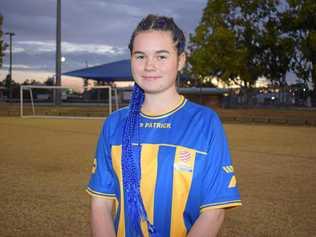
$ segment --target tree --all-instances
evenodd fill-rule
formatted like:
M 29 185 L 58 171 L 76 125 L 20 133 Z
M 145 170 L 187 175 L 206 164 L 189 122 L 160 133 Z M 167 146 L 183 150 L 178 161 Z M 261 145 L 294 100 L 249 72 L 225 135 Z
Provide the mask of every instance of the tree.
M 282 23 L 282 29 L 285 34 L 295 42 L 295 46 L 294 51 L 292 58 L 291 65 L 291 69 L 296 73 L 297 77 L 301 79 L 305 82 L 311 81 L 314 85 L 314 90 L 316 85 L 316 13 L 316 2 L 313 0 L 288 0 L 288 9 L 283 13 L 281 17 Z
M 241 80 L 248 82 L 248 86 L 253 86 L 260 76 L 265 76 L 266 68 L 266 60 L 263 59 L 263 55 L 266 49 L 266 45 L 264 43 L 267 33 L 266 27 L 269 21 L 277 12 L 278 1 L 274 0 L 234 0 L 232 3 L 233 9 L 229 20 L 230 22 L 230 26 L 233 30 L 236 36 L 238 44 L 246 50 L 246 56 L 244 62 L 244 68 L 240 74 Z
M 30 81 L 31 80 L 27 79 L 25 80 L 20 84 L 23 85 L 30 85 Z
M 55 85 L 54 81 L 54 77 L 48 77 L 44 82 L 43 84 L 47 86 L 54 86 Z
M 39 81 L 34 80 L 36 79 L 27 79 L 20 85 L 44 85 Z
M 208 76 L 220 78 L 223 81 L 228 84 L 232 82 L 236 82 L 238 78 L 242 73 L 246 59 L 247 49 L 238 44 L 235 34 L 229 26 L 227 19 L 229 18 L 230 10 L 229 1 L 224 1 L 217 0 L 213 1 L 208 1 L 207 7 L 204 10 L 201 22 L 196 29 L 195 34 L 190 36 L 189 55 L 189 67 L 194 77 L 201 81 Z
M 4 52 L 4 51 L 8 46 L 9 45 L 5 44 L 2 38 L 3 38 L 3 33 L 2 29 L 3 21 L 3 17 L 4 16 L 0 15 L 0 68 L 2 67 Z
M 286 74 L 290 69 L 290 64 L 294 50 L 294 40 L 285 36 L 281 30 L 282 26 L 279 17 L 269 19 L 269 20 L 265 26 L 265 32 L 262 38 L 262 52 L 261 57 L 264 64 L 263 70 L 264 70 L 263 74 L 273 82 L 273 84 L 278 84 L 281 86 L 286 86 Z
M 5 93 L 7 97 L 11 99 L 12 98 L 19 98 L 20 92 L 20 87 L 19 83 L 18 83 L 13 80 L 11 80 L 9 73 L 4 80 L 3 80 L 1 84 L 6 88 L 6 92 Z
M 206 76 L 213 76 L 218 77 L 227 84 L 234 82 L 245 88 L 251 88 L 260 76 L 265 76 L 269 78 L 273 81 L 284 81 L 293 49 L 293 42 L 282 35 L 279 18 L 280 10 L 280 3 L 276 0 L 229 0 L 225 1 L 213 0 L 209 0 L 207 5 L 204 10 L 202 19 L 194 34 L 190 38 L 190 44 L 189 48 L 190 54 L 189 62 L 191 66 L 192 74 L 201 79 Z
M 12 80 L 11 79 L 9 73 L 3 81 L 3 83 L 6 89 L 7 87 L 8 91 L 9 89 L 15 82 Z

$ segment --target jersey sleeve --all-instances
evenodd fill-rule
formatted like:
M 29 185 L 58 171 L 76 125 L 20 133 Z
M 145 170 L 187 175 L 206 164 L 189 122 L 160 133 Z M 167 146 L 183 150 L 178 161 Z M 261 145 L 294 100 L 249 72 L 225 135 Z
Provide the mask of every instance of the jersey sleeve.
M 109 130 L 109 121 L 105 121 L 99 136 L 97 145 L 91 173 L 90 180 L 87 187 L 87 191 L 90 195 L 108 199 L 115 199 L 115 187 L 116 183 L 115 176 L 112 165 L 110 149 L 109 138 L 110 131 Z
M 211 131 L 209 147 L 208 152 L 206 158 L 203 177 L 201 190 L 202 196 L 202 201 L 200 206 L 201 212 L 207 209 L 218 208 L 225 208 L 237 206 L 241 205 L 240 195 L 238 190 L 236 178 L 233 167 L 228 146 L 227 140 L 225 134 L 224 129 L 220 120 L 216 114 L 212 119 L 211 126 Z

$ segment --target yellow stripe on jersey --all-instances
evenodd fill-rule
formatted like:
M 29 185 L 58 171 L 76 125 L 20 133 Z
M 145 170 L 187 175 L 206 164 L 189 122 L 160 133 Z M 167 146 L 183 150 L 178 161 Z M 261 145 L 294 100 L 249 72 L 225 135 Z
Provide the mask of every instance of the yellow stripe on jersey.
M 231 188 L 232 188 L 236 187 L 237 183 L 236 176 L 232 176 L 232 178 L 231 179 L 228 187 Z
M 243 205 L 242 204 L 240 200 L 235 202 L 224 204 L 216 205 L 205 207 L 200 210 L 200 213 L 202 213 L 208 210 L 223 208 L 230 208 L 239 206 Z
M 125 235 L 125 223 L 124 204 L 124 199 L 123 180 L 122 175 L 121 158 L 122 150 L 121 146 L 112 146 L 112 164 L 115 171 L 118 176 L 119 181 L 120 185 L 120 204 L 121 204 L 120 208 L 120 212 L 118 229 L 117 236 L 120 237 L 124 237 Z
M 177 147 L 176 150 L 174 165 L 173 184 L 172 201 L 171 220 L 172 220 L 170 228 L 170 236 L 186 236 L 187 231 L 185 225 L 183 215 L 190 189 L 192 180 L 194 164 L 196 155 L 196 153 L 194 150 L 182 147 Z
M 152 224 L 154 217 L 154 197 L 156 180 L 157 176 L 158 156 L 159 145 L 147 144 L 142 144 L 141 161 L 141 176 L 140 189 L 145 209 L 146 209 L 148 219 Z M 147 224 L 143 221 L 141 226 L 145 237 L 149 236 L 147 229 Z

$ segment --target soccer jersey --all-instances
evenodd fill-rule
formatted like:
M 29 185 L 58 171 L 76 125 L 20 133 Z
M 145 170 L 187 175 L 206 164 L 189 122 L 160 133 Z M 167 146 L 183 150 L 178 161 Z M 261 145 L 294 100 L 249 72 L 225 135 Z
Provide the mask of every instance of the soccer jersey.
M 140 147 L 141 151 L 140 160 L 141 173 L 140 190 L 149 221 L 154 224 L 160 236 L 166 236 L 179 237 L 186 236 L 192 226 L 202 212 L 208 209 L 232 207 L 241 205 L 240 196 L 237 188 L 235 176 L 223 127 L 216 113 L 210 109 L 187 100 L 182 97 L 181 101 L 176 108 L 165 114 L 158 116 L 145 115 L 141 113 L 139 128 L 139 139 L 134 139 L 141 144 L 133 143 L 133 149 Z M 122 175 L 122 137 L 123 129 L 129 110 L 125 108 L 111 114 L 105 121 L 99 138 L 92 172 L 87 191 L 91 195 L 115 200 L 114 221 L 117 236 L 133 237 L 125 226 L 128 221 L 125 210 L 127 203 L 124 194 Z M 144 236 L 148 236 L 146 225 L 144 221 L 142 228 Z

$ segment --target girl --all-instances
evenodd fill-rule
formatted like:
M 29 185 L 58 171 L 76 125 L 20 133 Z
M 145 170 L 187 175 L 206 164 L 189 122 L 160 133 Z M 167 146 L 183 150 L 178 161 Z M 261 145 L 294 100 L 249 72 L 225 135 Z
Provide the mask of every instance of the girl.
M 132 35 L 129 46 L 131 54 L 131 67 L 135 84 L 129 108 L 122 109 L 111 114 L 105 122 L 99 138 L 93 170 L 87 191 L 92 195 L 91 210 L 92 231 L 94 236 L 159 236 L 163 237 L 202 236 L 216 236 L 224 219 L 224 208 L 241 205 L 238 189 L 223 128 L 217 115 L 210 109 L 193 103 L 187 100 L 176 91 L 176 77 L 185 65 L 185 36 L 171 18 L 148 15 L 139 24 Z

